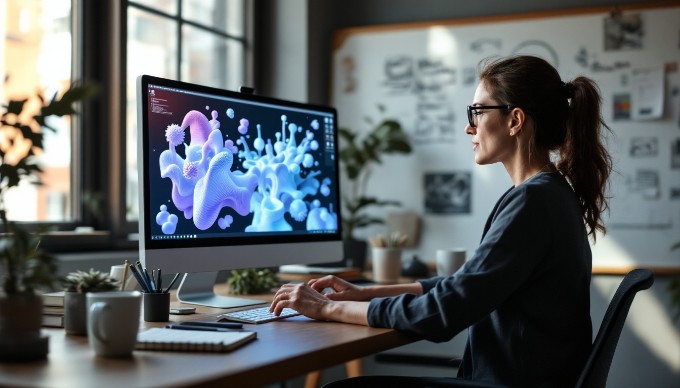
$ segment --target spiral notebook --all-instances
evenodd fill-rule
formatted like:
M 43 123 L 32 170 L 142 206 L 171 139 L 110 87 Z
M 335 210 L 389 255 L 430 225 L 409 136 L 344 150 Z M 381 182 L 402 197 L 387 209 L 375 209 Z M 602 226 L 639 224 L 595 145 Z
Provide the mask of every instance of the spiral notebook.
M 144 350 L 178 351 L 199 352 L 228 352 L 256 338 L 257 333 L 253 331 L 230 331 L 226 332 L 208 331 L 178 330 L 163 328 L 152 328 L 138 334 L 135 350 Z

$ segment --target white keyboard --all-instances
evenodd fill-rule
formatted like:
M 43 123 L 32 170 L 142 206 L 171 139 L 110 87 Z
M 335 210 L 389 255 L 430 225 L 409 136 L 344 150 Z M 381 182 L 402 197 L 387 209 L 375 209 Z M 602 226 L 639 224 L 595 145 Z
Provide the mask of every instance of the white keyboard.
M 290 308 L 284 308 L 279 316 L 277 316 L 269 312 L 269 306 L 259 307 L 225 313 L 218 316 L 218 320 L 223 320 L 247 323 L 257 324 L 269 322 L 276 320 L 290 317 L 300 315 L 297 311 Z

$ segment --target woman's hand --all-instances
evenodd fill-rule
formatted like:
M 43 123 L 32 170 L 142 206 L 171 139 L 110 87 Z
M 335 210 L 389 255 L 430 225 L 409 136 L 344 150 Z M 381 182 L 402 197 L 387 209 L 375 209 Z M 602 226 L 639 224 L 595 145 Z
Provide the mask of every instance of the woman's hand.
M 364 294 L 364 288 L 353 284 L 342 279 L 332 275 L 329 275 L 324 277 L 310 280 L 307 284 L 315 290 L 321 292 L 327 288 L 333 291 L 325 294 L 328 299 L 336 301 L 361 301 L 369 299 Z
M 312 280 L 307 284 L 285 284 L 277 291 L 269 310 L 278 316 L 284 308 L 291 308 L 308 317 L 319 320 L 328 320 L 367 325 L 368 302 L 355 302 L 356 298 L 362 298 L 362 288 L 345 281 L 334 276 L 328 276 Z M 334 292 L 322 295 L 322 290 L 331 288 Z
M 285 284 L 277 291 L 275 295 L 269 310 L 278 316 L 284 308 L 291 308 L 308 317 L 320 320 L 330 320 L 331 318 L 325 309 L 332 301 L 318 291 L 314 289 L 306 284 Z

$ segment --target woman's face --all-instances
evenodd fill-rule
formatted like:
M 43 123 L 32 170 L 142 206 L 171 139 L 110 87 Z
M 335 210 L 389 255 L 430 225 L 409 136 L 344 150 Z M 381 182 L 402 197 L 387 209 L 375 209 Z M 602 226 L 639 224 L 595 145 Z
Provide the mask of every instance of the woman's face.
M 505 162 L 512 154 L 512 152 L 515 148 L 515 142 L 510 135 L 511 127 L 511 120 L 506 110 L 498 109 L 480 109 L 473 112 L 476 124 L 476 128 L 471 127 L 469 122 L 465 129 L 466 133 L 472 136 L 473 150 L 475 154 L 475 162 L 480 165 L 490 164 L 498 162 Z M 471 106 L 494 106 L 499 105 L 497 101 L 493 100 L 485 86 L 484 82 L 480 82 L 476 90 Z

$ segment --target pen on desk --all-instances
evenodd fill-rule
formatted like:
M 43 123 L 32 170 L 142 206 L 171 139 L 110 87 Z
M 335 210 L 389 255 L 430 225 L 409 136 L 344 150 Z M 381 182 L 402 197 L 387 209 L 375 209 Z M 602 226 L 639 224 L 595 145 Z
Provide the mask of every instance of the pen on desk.
M 144 292 L 149 292 L 148 287 L 145 280 L 144 281 L 143 277 L 138 271 L 133 264 L 130 264 L 129 267 L 131 270 L 134 276 L 138 282 Z
M 176 325 L 168 325 L 165 327 L 169 329 L 184 330 L 203 331 L 207 331 L 228 332 L 233 331 L 232 329 L 213 327 L 206 326 L 190 325 L 182 324 L 184 325 L 180 325 L 174 324 Z
M 179 324 L 182 325 L 196 326 L 211 327 L 224 328 L 233 329 L 242 329 L 243 327 L 242 323 L 231 322 L 224 322 L 218 321 L 214 322 L 210 321 L 191 321 L 187 322 L 183 322 Z
M 173 278 L 170 283 L 168 287 L 163 291 L 165 293 L 169 292 L 171 288 L 174 284 L 178 278 L 180 274 L 181 273 L 177 273 Z

